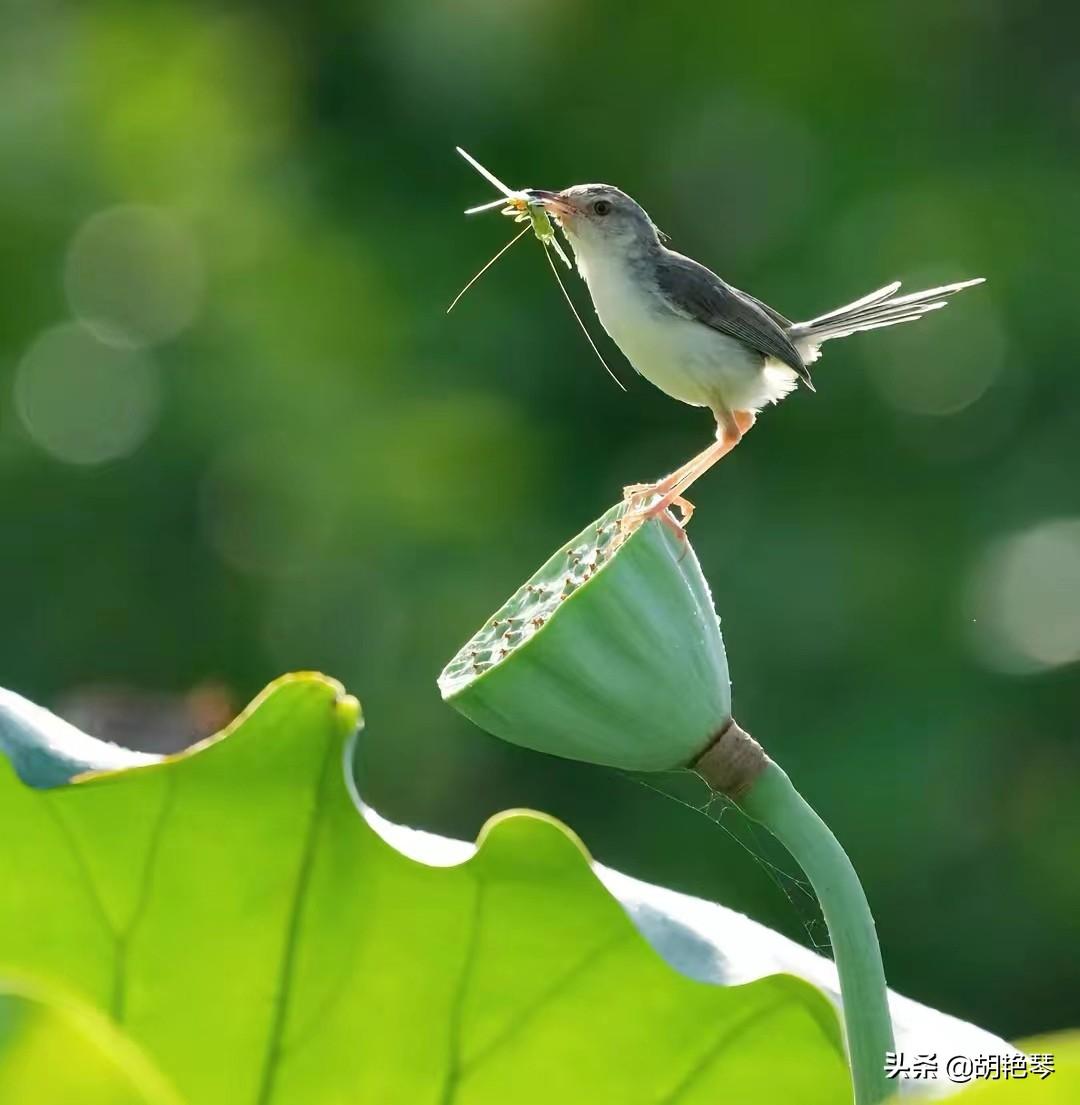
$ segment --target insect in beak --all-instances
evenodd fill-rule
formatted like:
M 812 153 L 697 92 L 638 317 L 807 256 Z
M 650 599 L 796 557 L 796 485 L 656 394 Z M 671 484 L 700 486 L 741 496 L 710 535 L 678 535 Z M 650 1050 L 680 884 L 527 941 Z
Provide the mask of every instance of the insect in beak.
M 558 193 L 535 189 L 512 190 L 461 147 L 456 147 L 457 152 L 481 175 L 502 194 L 502 198 L 466 209 L 465 214 L 469 215 L 502 207 L 502 214 L 513 217 L 515 222 L 528 222 L 534 234 L 544 247 L 545 256 L 569 308 L 594 352 L 607 372 L 625 392 L 625 387 L 607 364 L 588 331 L 565 287 L 552 258 L 553 253 L 570 269 L 572 264 L 556 236 L 549 212 L 557 219 L 562 215 L 576 215 L 576 209 Z M 448 314 L 469 288 L 514 244 L 526 233 L 528 225 L 487 262 L 461 290 L 447 309 Z
M 457 152 L 481 175 L 501 193 L 504 198 L 466 209 L 466 215 L 473 214 L 503 206 L 503 214 L 514 217 L 515 222 L 530 222 L 535 236 L 549 249 L 553 251 L 568 268 L 573 267 L 556 236 L 546 209 L 549 202 L 559 199 L 556 193 L 530 189 L 512 190 L 461 147 L 456 147 Z
M 526 193 L 530 200 L 541 203 L 549 214 L 557 218 L 568 216 L 572 217 L 578 213 L 576 207 L 559 193 L 537 189 L 529 189 Z

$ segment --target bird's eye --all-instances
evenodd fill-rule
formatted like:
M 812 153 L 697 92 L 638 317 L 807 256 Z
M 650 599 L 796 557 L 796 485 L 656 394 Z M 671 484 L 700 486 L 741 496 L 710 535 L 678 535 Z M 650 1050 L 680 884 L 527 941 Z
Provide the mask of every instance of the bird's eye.
M 612 209 L 612 205 L 610 201 L 601 199 L 594 202 L 593 207 L 594 213 L 599 216 L 606 216 Z

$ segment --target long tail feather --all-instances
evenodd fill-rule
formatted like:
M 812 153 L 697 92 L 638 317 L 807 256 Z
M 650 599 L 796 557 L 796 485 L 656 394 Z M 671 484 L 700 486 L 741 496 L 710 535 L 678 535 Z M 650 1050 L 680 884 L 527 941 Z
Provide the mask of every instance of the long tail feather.
M 849 304 L 817 317 L 809 322 L 796 325 L 815 325 L 837 316 L 852 312 L 891 297 L 901 286 L 901 281 L 895 281 Z
M 822 342 L 859 332 L 919 319 L 925 314 L 945 306 L 950 296 L 964 289 L 983 283 L 985 278 L 978 278 L 902 295 L 895 295 L 901 286 L 899 282 L 892 283 L 851 303 L 806 322 L 793 324 L 790 331 L 791 339 L 810 361 L 816 357 L 817 348 Z

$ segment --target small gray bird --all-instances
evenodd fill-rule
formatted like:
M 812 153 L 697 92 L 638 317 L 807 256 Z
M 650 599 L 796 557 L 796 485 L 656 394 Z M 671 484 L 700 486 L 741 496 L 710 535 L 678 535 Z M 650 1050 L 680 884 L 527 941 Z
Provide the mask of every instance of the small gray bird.
M 712 410 L 717 424 L 717 440 L 688 463 L 655 484 L 633 485 L 625 490 L 637 509 L 650 517 L 673 504 L 681 506 L 684 525 L 693 507 L 681 497 L 690 484 L 738 444 L 763 406 L 780 401 L 801 381 L 814 390 L 808 366 L 817 360 L 823 342 L 858 332 L 915 320 L 946 305 L 949 295 L 984 281 L 980 278 L 899 296 L 899 281 L 807 322 L 794 323 L 754 297 L 735 288 L 701 264 L 664 246 L 664 237 L 641 206 L 617 187 L 586 183 L 557 192 L 527 190 L 527 197 L 540 202 L 560 227 L 572 249 L 602 325 L 638 373 L 675 399 Z

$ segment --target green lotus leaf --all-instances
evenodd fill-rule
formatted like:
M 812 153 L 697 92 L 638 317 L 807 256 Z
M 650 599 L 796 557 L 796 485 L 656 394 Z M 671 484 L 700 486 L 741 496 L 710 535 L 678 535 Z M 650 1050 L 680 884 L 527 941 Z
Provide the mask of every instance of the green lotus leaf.
M 345 782 L 346 742 L 358 724 L 357 706 L 336 684 L 319 676 L 292 676 L 274 683 L 227 732 L 179 756 L 45 790 L 30 788 L 0 759 L 0 833 L 5 841 L 0 889 L 0 966 L 66 986 L 101 1011 L 143 1050 L 189 1105 L 453 1102 L 457 1105 L 659 1102 L 841 1102 L 851 1093 L 835 1013 L 820 991 L 787 974 L 732 987 L 696 982 L 674 971 L 652 950 L 594 875 L 582 846 L 566 829 L 539 814 L 515 813 L 495 818 L 467 863 L 439 870 L 410 860 L 386 844 L 358 813 Z
M 181 1105 L 181 1100 L 141 1053 L 103 1014 L 55 988 L 44 987 L 27 979 L 0 978 L 0 1102 L 11 1105 Z

